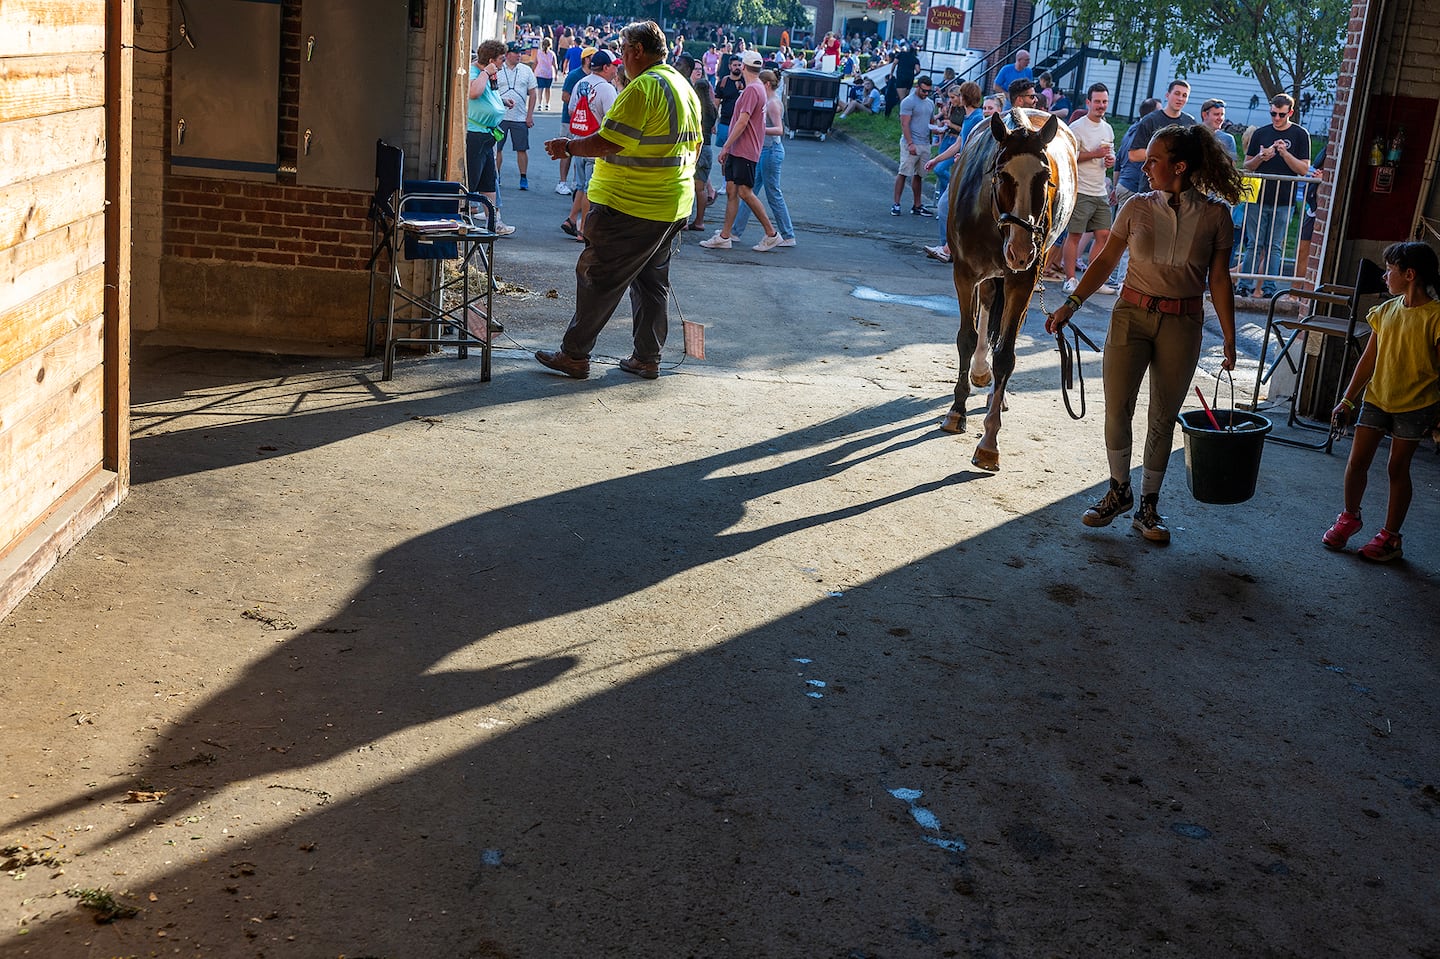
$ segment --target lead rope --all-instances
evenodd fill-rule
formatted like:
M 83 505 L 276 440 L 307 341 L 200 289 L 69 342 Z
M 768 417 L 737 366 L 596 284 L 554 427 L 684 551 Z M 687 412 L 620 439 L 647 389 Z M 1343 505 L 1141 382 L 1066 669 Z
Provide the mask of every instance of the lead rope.
M 1087 410 L 1082 367 L 1079 350 L 1081 341 L 1097 353 L 1101 352 L 1094 342 L 1076 325 L 1072 319 L 1065 324 L 1072 330 L 1073 346 L 1066 341 L 1063 327 L 1055 333 L 1060 357 L 1060 369 L 1062 398 L 1067 412 L 1072 420 L 1078 421 L 1084 417 Z M 1075 412 L 1070 400 L 1070 391 L 1076 388 L 1077 382 L 1079 395 L 1079 413 Z M 1044 288 L 1043 283 L 1039 287 L 1041 295 L 1041 309 L 1044 310 Z

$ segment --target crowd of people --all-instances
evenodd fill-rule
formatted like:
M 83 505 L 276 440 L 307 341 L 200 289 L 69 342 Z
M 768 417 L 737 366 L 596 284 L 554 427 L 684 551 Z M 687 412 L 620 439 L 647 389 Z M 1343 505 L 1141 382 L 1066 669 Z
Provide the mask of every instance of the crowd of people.
M 1077 198 L 1066 236 L 1047 261 L 1048 277 L 1062 282 L 1066 301 L 1046 318 L 1046 330 L 1058 333 L 1091 295 L 1115 295 L 1103 359 L 1108 488 L 1082 516 L 1084 525 L 1103 528 L 1125 513 L 1145 540 L 1166 544 L 1172 535 L 1158 507 L 1178 415 L 1198 364 L 1207 294 L 1220 323 L 1224 369 L 1235 364 L 1235 296 L 1250 292 L 1231 273 L 1265 277 L 1263 291 L 1271 295 L 1296 194 L 1296 179 L 1266 179 L 1257 196 L 1243 203 L 1245 172 L 1315 176 L 1308 133 L 1293 122 L 1294 101 L 1284 93 L 1271 98 L 1270 123 L 1249 131 L 1240 151 L 1226 127 L 1224 101 L 1205 99 L 1198 119 L 1186 112 L 1191 87 L 1175 79 L 1162 99 L 1148 99 L 1118 145 L 1108 118 L 1109 89 L 1094 82 L 1076 107 L 1047 74 L 1035 77 L 1025 50 L 998 72 L 988 95 L 973 81 L 945 84 L 937 104 L 935 84 L 897 47 L 890 81 L 901 89 L 899 153 L 890 213 L 903 216 L 908 187 L 910 215 L 938 218 L 940 241 L 926 255 L 947 261 L 948 186 L 967 140 L 987 118 L 1012 107 L 1049 112 L 1066 122 L 1077 147 Z M 504 146 L 515 153 L 519 190 L 528 190 L 528 134 L 558 80 L 563 135 L 545 141 L 545 153 L 561 164 L 557 192 L 573 197 L 561 230 L 586 245 L 577 262 L 576 308 L 558 350 L 535 352 L 538 363 L 572 378 L 586 378 L 595 341 L 627 291 L 632 303 L 634 352 L 618 365 L 629 374 L 656 379 L 668 328 L 669 262 L 682 231 L 706 232 L 706 211 L 720 200 L 711 176 L 718 166 L 725 190 L 720 227 L 698 245 L 709 251 L 730 250 L 753 216 L 762 227 L 754 252 L 796 246 L 795 228 L 781 187 L 785 131 L 781 63 L 798 62 L 785 35 L 773 59 L 721 35 L 698 60 L 651 21 L 610 32 L 601 26 L 538 37 L 532 69 L 519 62 L 526 41 L 480 43 L 472 65 L 466 148 L 471 189 L 497 202 Z M 1392 437 L 1386 523 L 1360 554 L 1380 562 L 1401 556 L 1400 528 L 1409 505 L 1408 458 L 1440 417 L 1440 264 L 1424 244 L 1398 244 L 1385 252 L 1390 300 L 1369 317 L 1374 334 L 1334 417 L 1341 424 L 1355 416 L 1358 430 L 1346 474 L 1343 511 L 1321 540 L 1338 550 L 1359 530 L 1366 472 L 1384 435 Z M 1150 390 L 1138 501 L 1131 484 L 1133 421 L 1142 384 L 1148 379 Z M 879 90 L 866 78 L 839 116 L 885 109 Z M 828 67 L 852 51 L 830 33 L 816 47 L 815 62 Z M 939 201 L 925 205 L 922 180 L 935 172 Z M 497 219 L 496 232 L 507 236 L 513 229 Z

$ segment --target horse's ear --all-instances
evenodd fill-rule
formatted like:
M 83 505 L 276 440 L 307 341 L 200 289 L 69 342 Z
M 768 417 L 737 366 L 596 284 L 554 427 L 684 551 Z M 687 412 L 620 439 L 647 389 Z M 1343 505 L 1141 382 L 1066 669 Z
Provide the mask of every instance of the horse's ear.
M 1002 112 L 998 111 L 990 116 L 992 137 L 999 143 L 1003 143 L 1008 135 L 1008 130 L 1002 117 Z
M 1059 119 L 1057 115 L 1051 113 L 1050 117 L 1038 132 L 1039 141 L 1042 146 L 1048 145 L 1055 136 L 1058 131 Z

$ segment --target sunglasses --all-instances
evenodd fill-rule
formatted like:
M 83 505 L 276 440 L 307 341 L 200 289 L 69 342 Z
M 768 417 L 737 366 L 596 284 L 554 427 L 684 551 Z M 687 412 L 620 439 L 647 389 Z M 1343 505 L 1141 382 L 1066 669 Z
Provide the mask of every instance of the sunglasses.
M 1283 117 L 1289 115 L 1289 111 L 1277 111 L 1273 110 L 1268 113 L 1272 117 Z

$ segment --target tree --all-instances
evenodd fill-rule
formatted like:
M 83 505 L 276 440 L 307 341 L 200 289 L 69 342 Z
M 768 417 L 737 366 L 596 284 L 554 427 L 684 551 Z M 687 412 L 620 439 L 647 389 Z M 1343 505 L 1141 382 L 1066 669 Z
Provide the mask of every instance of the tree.
M 682 16 L 693 22 L 727 24 L 747 27 L 765 25 L 789 25 L 808 21 L 808 15 L 799 0 L 683 0 L 683 10 L 680 1 L 674 4 L 675 16 Z
M 1180 72 L 1198 72 L 1208 68 L 1217 57 L 1226 57 L 1240 74 L 1255 77 L 1268 98 L 1286 91 L 1298 100 L 1306 90 L 1325 93 L 1331 86 L 1342 62 L 1344 34 L 1351 9 L 1350 0 L 1173 0 L 1157 6 L 1152 0 L 1054 0 L 1052 6 L 1060 16 L 1074 16 L 1078 38 L 1130 60 L 1146 60 L 1158 49 L 1169 49 Z

